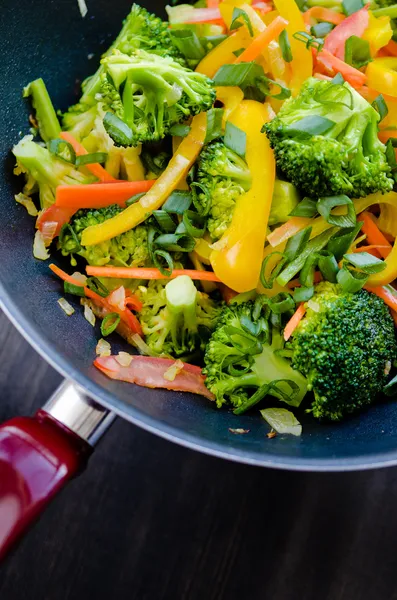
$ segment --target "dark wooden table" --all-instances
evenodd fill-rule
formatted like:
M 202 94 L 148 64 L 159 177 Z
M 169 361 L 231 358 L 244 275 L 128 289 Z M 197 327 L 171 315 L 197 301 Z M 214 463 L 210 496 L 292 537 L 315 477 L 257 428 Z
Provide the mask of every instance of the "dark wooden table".
M 98 447 L 85 474 L 71 484 L 58 498 L 2 568 L 0 575 L 0 600 L 393 600 L 397 598 L 397 469 L 350 474 L 307 474 L 278 472 L 228 463 L 180 448 L 119 420 Z M 29 414 L 42 404 L 61 379 L 27 344 L 4 317 L 0 315 L 0 419 L 5 419 L 15 414 Z

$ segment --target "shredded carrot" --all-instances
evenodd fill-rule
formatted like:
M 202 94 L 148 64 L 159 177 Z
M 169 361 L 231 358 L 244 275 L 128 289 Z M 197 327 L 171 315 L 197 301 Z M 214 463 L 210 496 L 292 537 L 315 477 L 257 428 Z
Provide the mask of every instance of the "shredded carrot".
M 353 250 L 354 253 L 366 252 L 371 254 L 374 256 L 378 257 L 378 258 L 382 256 L 380 253 L 381 250 L 390 253 L 391 249 L 391 246 L 390 246 L 374 244 L 372 245 L 358 247 Z
M 102 183 L 95 183 L 87 185 L 61 185 L 56 188 L 56 205 L 59 206 L 78 209 L 83 208 L 100 208 L 116 204 L 124 207 L 127 200 L 133 196 L 140 193 L 146 193 L 153 185 L 155 180 L 150 180 L 146 181 L 129 181 Z
M 356 88 L 362 87 L 365 83 L 367 78 L 365 74 L 336 57 L 327 50 L 323 49 L 317 55 L 317 60 L 325 69 L 341 73 L 346 81 Z
M 392 248 L 391 245 L 377 226 L 372 217 L 367 211 L 365 211 L 359 215 L 358 220 L 363 221 L 363 225 L 361 229 L 364 234 L 366 234 L 366 238 L 370 245 L 377 246 L 379 252 L 383 258 L 386 258 L 389 254 Z
M 266 29 L 258 34 L 240 56 L 235 59 L 235 64 L 242 62 L 250 62 L 255 60 L 268 45 L 272 41 L 279 36 L 279 35 L 286 27 L 289 23 L 283 18 L 279 16 L 270 24 L 266 28 Z
M 330 9 L 325 8 L 320 6 L 314 6 L 302 14 L 305 24 L 310 25 L 311 23 L 311 19 L 313 18 L 317 20 L 326 21 L 336 25 L 340 24 L 345 18 L 345 15 L 336 12 Z
M 275 229 L 267 236 L 267 240 L 272 247 L 275 247 L 284 242 L 294 235 L 302 229 L 307 226 L 311 223 L 311 219 L 303 217 L 291 217 L 287 222 Z
M 207 8 L 211 9 L 220 7 L 219 6 L 219 0 L 207 0 Z
M 115 181 L 115 178 L 108 173 L 99 163 L 93 163 L 84 166 L 102 182 L 108 182 Z M 68 132 L 61 132 L 60 138 L 69 143 L 73 148 L 77 156 L 85 155 L 88 153 L 84 146 L 79 142 Z
M 219 278 L 211 271 L 186 270 L 182 269 L 173 269 L 171 276 L 163 275 L 158 268 L 140 268 L 118 267 L 105 267 L 87 266 L 86 269 L 87 274 L 91 276 L 114 278 L 137 279 L 172 279 L 182 275 L 186 275 L 195 280 L 211 281 L 220 282 Z
M 301 303 L 295 312 L 286 325 L 284 331 L 284 340 L 287 341 L 291 336 L 299 324 L 305 314 L 306 310 L 304 303 Z
M 115 312 L 119 314 L 121 320 L 133 333 L 137 333 L 141 336 L 143 336 L 142 328 L 138 320 L 130 310 L 117 310 L 114 306 L 109 304 L 106 297 L 105 299 L 86 286 L 82 286 L 81 282 L 75 279 L 54 264 L 49 264 L 49 269 L 61 279 L 70 283 L 84 288 L 84 292 L 86 297 L 94 301 L 99 306 L 104 308 L 108 313 Z

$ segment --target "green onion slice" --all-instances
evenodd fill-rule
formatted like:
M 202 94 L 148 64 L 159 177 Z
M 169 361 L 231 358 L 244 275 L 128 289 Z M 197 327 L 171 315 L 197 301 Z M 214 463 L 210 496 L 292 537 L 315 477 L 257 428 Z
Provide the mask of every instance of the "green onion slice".
M 120 315 L 116 313 L 108 313 L 104 318 L 101 324 L 101 332 L 103 336 L 104 337 L 105 337 L 109 335 L 115 331 L 120 322 Z
M 325 117 L 317 115 L 310 115 L 312 116 L 305 117 L 296 122 L 285 127 L 285 131 L 292 137 L 309 137 L 324 134 L 335 126 L 335 122 Z
M 66 281 L 64 283 L 64 292 L 70 294 L 82 297 L 86 296 L 85 295 L 84 290 L 84 286 L 82 285 L 78 285 L 72 284 Z
M 196 33 L 190 29 L 169 29 L 172 41 L 174 45 L 186 58 L 200 60 L 204 57 L 206 53 L 204 48 Z
M 97 163 L 102 164 L 106 162 L 108 154 L 104 152 L 98 152 L 92 153 L 77 156 L 75 163 L 77 167 L 84 166 L 84 165 Z
M 334 29 L 334 25 L 328 22 L 321 22 L 311 27 L 311 32 L 315 38 L 323 38 Z
M 289 263 L 297 257 L 303 250 L 306 246 L 310 238 L 312 231 L 312 227 L 308 226 L 288 239 L 284 253 L 284 255 Z
M 189 236 L 193 238 L 201 238 L 205 234 L 207 227 L 207 223 L 205 218 L 199 214 L 191 210 L 187 210 L 183 215 L 183 223 Z
M 243 404 L 239 407 L 234 410 L 233 414 L 237 415 L 241 415 L 261 401 L 264 398 L 268 395 L 271 385 L 272 384 L 264 384 L 256 390 L 254 394 Z
M 156 210 L 151 213 L 157 222 L 162 232 L 167 233 L 174 233 L 176 229 L 177 225 L 169 213 L 164 210 Z
M 302 286 L 307 287 L 312 287 L 314 282 L 314 275 L 315 269 L 317 265 L 318 259 L 318 253 L 313 253 L 307 257 L 303 266 L 300 273 L 299 279 Z
M 258 340 L 250 334 L 236 327 L 230 325 L 225 327 L 225 333 L 228 337 L 228 339 L 232 346 L 243 354 L 246 354 L 252 356 L 262 353 L 262 345 L 259 340 Z
M 387 161 L 395 178 L 397 177 L 396 170 L 397 172 L 397 162 L 392 140 L 390 139 L 389 139 L 386 144 L 386 153 L 385 153 Z
M 238 155 L 244 158 L 246 150 L 246 133 L 229 121 L 227 121 L 225 129 L 224 140 L 224 144 Z
M 290 43 L 287 31 L 288 30 L 284 29 L 279 36 L 279 39 L 278 39 L 284 61 L 288 63 L 292 61 L 293 57 Z
M 345 264 L 339 271 L 337 275 L 337 281 L 341 286 L 344 291 L 350 293 L 355 293 L 359 291 L 365 284 L 368 279 L 369 275 L 356 271 L 350 270 Z
M 155 249 L 152 254 L 152 258 L 154 266 L 158 268 L 162 275 L 169 277 L 171 276 L 174 267 L 173 260 L 171 256 L 167 251 L 159 249 Z M 164 260 L 166 265 L 165 267 Z
M 159 236 L 155 239 L 155 246 L 167 251 L 191 252 L 195 246 L 195 241 L 191 236 L 184 233 L 176 234 L 163 234 Z
M 303 217 L 310 217 L 308 218 L 314 217 L 318 213 L 317 209 L 317 205 L 316 201 L 307 197 L 303 198 L 291 212 L 288 216 Z
M 303 286 L 295 288 L 293 295 L 293 298 L 296 304 L 297 303 L 306 302 L 312 298 L 314 294 L 314 286 L 308 287 Z
M 381 272 L 386 268 L 386 263 L 382 260 L 366 252 L 360 252 L 358 253 L 353 253 L 345 254 L 344 258 L 359 271 L 369 275 Z
M 145 194 L 145 192 L 140 193 L 136 194 L 130 198 L 126 201 L 126 206 L 131 206 L 129 205 L 134 204 L 140 200 Z
M 260 279 L 262 286 L 266 289 L 270 289 L 273 287 L 273 283 L 276 278 L 277 277 L 287 261 L 285 256 L 282 252 L 274 251 L 263 260 L 260 273 Z M 281 257 L 277 261 L 273 260 L 277 257 Z
M 269 306 L 272 312 L 278 315 L 282 314 L 291 310 L 295 310 L 295 303 L 291 294 L 286 293 L 282 292 L 273 297 L 269 299 Z
M 345 195 L 341 195 L 337 196 L 333 196 L 320 198 L 317 203 L 317 208 L 319 213 L 329 224 L 338 226 L 342 228 L 354 227 L 356 220 L 356 214 L 352 200 Z M 331 214 L 331 210 L 338 206 L 347 206 L 347 213 L 343 215 L 335 215 Z
M 59 236 L 59 243 L 62 248 L 65 243 L 65 238 L 68 234 L 73 239 L 67 241 L 66 247 L 69 253 L 76 253 L 80 251 L 82 247 L 76 233 L 73 228 L 69 223 L 66 223 L 61 229 Z M 72 241 L 74 242 L 74 246 L 71 246 L 70 243 Z
M 199 214 L 204 217 L 208 215 L 211 209 L 212 204 L 212 200 L 211 195 L 207 187 L 203 184 L 196 182 L 192 182 L 190 185 L 193 202 L 193 204 Z M 204 206 L 198 199 L 198 194 L 197 190 L 202 193 L 205 197 Z
M 342 74 L 340 73 L 338 73 L 332 78 L 331 83 L 335 85 L 341 85 L 345 83 L 345 81 Z
M 245 24 L 248 30 L 251 37 L 253 37 L 254 33 L 252 25 L 248 15 L 245 11 L 237 7 L 235 7 L 232 14 L 232 20 L 229 29 L 231 31 L 237 29 Z M 239 20 L 241 18 L 243 19 L 244 23 Z
M 326 248 L 330 253 L 334 255 L 337 261 L 340 261 L 345 253 L 348 251 L 361 228 L 363 224 L 362 220 L 361 222 L 356 223 L 355 227 L 343 229 L 339 231 L 332 237 L 328 243 Z
M 184 137 L 186 137 L 190 131 L 190 126 L 182 124 L 175 124 L 169 129 L 168 133 L 173 136 Z
M 318 267 L 324 279 L 332 283 L 337 283 L 337 274 L 339 270 L 338 262 L 335 257 L 329 250 L 323 250 L 318 253 Z
M 383 393 L 389 397 L 394 396 L 397 394 L 397 376 L 396 374 L 383 388 Z
M 49 140 L 48 144 L 48 148 L 49 152 L 61 160 L 68 163 L 75 164 L 76 162 L 76 154 L 71 144 L 64 140 L 59 138 Z
M 122 146 L 131 146 L 134 140 L 133 132 L 129 126 L 122 120 L 114 114 L 107 111 L 103 119 L 103 124 L 106 131 L 116 144 Z
M 319 51 L 321 50 L 324 44 L 324 39 L 314 37 L 304 31 L 298 31 L 293 34 L 293 37 L 297 40 L 305 43 L 307 49 L 315 48 Z
M 183 214 L 189 208 L 192 201 L 192 195 L 189 191 L 175 190 L 171 194 L 163 205 L 162 210 L 170 213 Z
M 240 48 L 240 49 L 233 51 L 233 54 L 237 57 L 239 57 L 245 50 L 245 48 Z
M 206 112 L 207 118 L 207 126 L 206 135 L 204 143 L 207 144 L 216 139 L 222 137 L 222 122 L 224 110 L 221 108 L 212 108 Z
M 362 0 L 343 0 L 342 2 L 343 12 L 348 16 L 353 14 L 362 8 L 363 8 L 363 4 Z
M 93 291 L 102 297 L 107 297 L 110 293 L 106 286 L 97 278 L 95 277 L 91 277 L 87 278 L 86 286 Z
M 345 45 L 345 54 L 344 58 L 346 63 L 358 69 L 368 64 L 371 60 L 370 46 L 368 40 L 362 39 L 354 35 L 352 35 L 346 40 Z

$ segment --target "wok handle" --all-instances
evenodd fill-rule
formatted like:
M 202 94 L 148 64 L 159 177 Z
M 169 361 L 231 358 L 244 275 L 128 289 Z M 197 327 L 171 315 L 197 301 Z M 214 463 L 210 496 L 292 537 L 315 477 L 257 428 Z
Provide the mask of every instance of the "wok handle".
M 115 415 L 110 413 L 87 397 L 83 392 L 69 382 L 64 382 L 56 391 L 48 403 L 32 417 L 16 417 L 0 425 L 0 561 L 11 548 L 38 517 L 65 484 L 84 469 L 93 450 L 93 446 L 114 420 Z

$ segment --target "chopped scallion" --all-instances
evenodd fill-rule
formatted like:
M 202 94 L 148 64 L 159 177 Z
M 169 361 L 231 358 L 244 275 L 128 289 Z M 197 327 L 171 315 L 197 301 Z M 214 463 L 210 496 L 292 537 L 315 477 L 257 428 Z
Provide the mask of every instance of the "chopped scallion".
M 285 127 L 285 131 L 291 136 L 298 137 L 298 136 L 305 137 L 310 137 L 316 135 L 320 135 L 330 130 L 335 124 L 335 122 L 325 117 L 318 115 L 311 115 L 303 118 Z
M 108 313 L 104 318 L 101 324 L 101 332 L 104 337 L 108 336 L 109 335 L 115 331 L 120 322 L 120 315 L 116 313 Z
M 190 207 L 192 200 L 192 194 L 187 191 L 178 190 L 174 190 L 163 205 L 162 209 L 167 212 L 171 213 L 182 214 Z
M 345 195 L 340 195 L 338 196 L 333 196 L 320 198 L 317 203 L 317 208 L 320 215 L 330 224 L 343 228 L 354 227 L 356 220 L 356 214 L 352 200 Z M 347 210 L 347 213 L 343 215 L 333 215 L 331 212 L 333 208 L 338 206 L 346 206 Z
M 220 108 L 213 108 L 206 112 L 207 118 L 207 126 L 206 135 L 204 143 L 207 144 L 216 139 L 222 137 L 222 122 L 224 110 Z
M 381 122 L 387 115 L 389 111 L 386 103 L 382 94 L 379 94 L 375 99 L 372 104 L 372 106 L 376 109 L 380 116 L 380 118 L 379 122 Z
M 227 121 L 225 129 L 224 140 L 224 144 L 233 151 L 240 156 L 243 157 L 245 156 L 246 148 L 246 133 L 229 121 Z
M 251 37 L 253 37 L 254 33 L 252 25 L 248 15 L 245 11 L 237 7 L 236 6 L 233 10 L 231 23 L 228 30 L 232 31 L 239 28 L 245 24 L 248 30 Z M 240 20 L 243 19 L 244 23 Z
M 68 163 L 75 164 L 76 162 L 76 154 L 71 144 L 64 140 L 59 138 L 49 140 L 48 144 L 48 148 L 49 152 L 61 160 Z
M 75 161 L 76 167 L 84 166 L 84 165 L 97 163 L 102 164 L 106 162 L 108 154 L 104 152 L 98 152 L 92 153 L 77 156 Z
M 279 44 L 282 54 L 284 61 L 288 63 L 292 61 L 293 57 L 290 43 L 287 31 L 288 30 L 284 29 L 279 36 Z
M 86 296 L 85 295 L 84 290 L 84 286 L 80 286 L 72 284 L 66 281 L 64 283 L 64 292 L 70 294 L 82 297 Z
M 318 212 L 317 209 L 317 205 L 316 201 L 309 198 L 310 197 L 304 197 L 291 212 L 289 216 L 302 217 L 310 218 L 315 216 Z
M 113 140 L 117 144 L 121 146 L 131 146 L 133 142 L 133 133 L 130 127 L 122 120 L 114 114 L 107 111 L 103 119 L 103 124 L 106 131 Z
M 359 291 L 365 284 L 369 276 L 363 273 L 349 269 L 347 266 L 343 266 L 339 271 L 337 275 L 337 281 L 342 287 L 343 291 L 350 293 L 355 293 Z
M 383 271 L 386 267 L 386 263 L 378 258 L 366 252 L 360 252 L 358 253 L 350 253 L 344 255 L 345 260 L 349 262 L 354 267 L 361 272 L 369 275 Z
M 342 2 L 343 12 L 348 16 L 352 15 L 353 14 L 363 8 L 363 4 L 362 0 L 342 0 Z
M 358 69 L 368 64 L 371 60 L 370 46 L 368 40 L 362 39 L 354 35 L 352 35 L 346 40 L 345 45 L 345 54 L 344 58 L 346 63 Z

